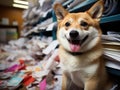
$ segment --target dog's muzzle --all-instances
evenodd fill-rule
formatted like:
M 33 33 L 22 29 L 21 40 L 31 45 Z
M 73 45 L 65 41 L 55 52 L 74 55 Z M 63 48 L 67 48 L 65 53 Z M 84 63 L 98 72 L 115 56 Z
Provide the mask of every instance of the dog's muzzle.
M 72 30 L 69 34 L 70 38 L 67 40 L 71 43 L 76 44 L 80 44 L 81 45 L 87 40 L 88 36 L 87 34 L 82 40 L 81 38 L 78 31 Z
M 69 34 L 69 38 L 66 37 L 70 44 L 70 49 L 71 47 L 72 52 L 78 52 L 80 49 L 82 44 L 87 40 L 88 36 L 87 34 L 83 39 L 81 39 L 78 31 L 72 30 Z

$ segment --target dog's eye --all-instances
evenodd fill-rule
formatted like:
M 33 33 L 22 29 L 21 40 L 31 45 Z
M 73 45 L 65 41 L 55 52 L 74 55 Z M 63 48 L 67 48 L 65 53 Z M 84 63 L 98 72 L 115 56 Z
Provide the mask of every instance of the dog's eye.
M 70 25 L 69 21 L 68 23 L 67 21 L 65 24 L 66 27 L 69 27 Z
M 84 21 L 81 21 L 80 25 L 85 27 L 88 26 L 88 23 Z

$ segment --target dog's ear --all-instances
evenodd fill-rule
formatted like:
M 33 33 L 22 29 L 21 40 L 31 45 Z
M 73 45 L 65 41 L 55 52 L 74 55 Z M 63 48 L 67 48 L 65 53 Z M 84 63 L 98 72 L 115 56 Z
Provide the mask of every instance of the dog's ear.
M 87 11 L 88 13 L 92 18 L 98 20 L 96 21 L 100 21 L 100 17 L 102 16 L 104 6 L 103 5 L 103 0 L 100 0 L 97 2 Z
M 64 9 L 62 5 L 57 3 L 57 4 L 54 5 L 54 10 L 58 21 L 63 19 L 68 13 L 68 11 Z

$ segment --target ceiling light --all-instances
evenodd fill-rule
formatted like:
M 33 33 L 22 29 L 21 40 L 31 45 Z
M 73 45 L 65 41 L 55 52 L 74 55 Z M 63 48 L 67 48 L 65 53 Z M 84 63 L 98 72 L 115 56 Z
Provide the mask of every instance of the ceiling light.
M 26 1 L 17 0 L 13 0 L 14 4 L 15 3 L 21 4 L 28 5 L 28 2 Z
M 28 6 L 24 5 L 17 4 L 13 4 L 13 7 L 21 8 L 26 9 L 28 9 Z

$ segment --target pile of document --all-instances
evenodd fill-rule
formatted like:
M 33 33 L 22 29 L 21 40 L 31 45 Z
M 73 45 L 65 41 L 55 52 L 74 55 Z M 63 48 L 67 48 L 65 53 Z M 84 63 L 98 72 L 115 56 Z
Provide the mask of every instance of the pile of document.
M 53 40 L 49 38 L 41 39 L 40 41 L 40 37 L 33 37 L 32 39 L 22 38 L 15 40 L 9 42 L 8 45 L 0 45 L 0 90 L 40 90 L 61 90 L 62 82 L 62 71 L 61 71 L 59 63 L 58 50 L 56 47 L 58 46 L 58 41 L 56 40 L 53 41 Z M 46 89 L 41 89 L 44 88 Z
M 102 43 L 104 47 L 104 55 L 107 60 L 107 64 L 106 65 L 111 68 L 113 68 L 119 70 L 120 70 L 120 32 L 117 32 L 109 31 L 108 30 L 107 35 L 102 35 Z
M 66 7 L 66 9 L 71 9 L 75 6 L 80 4 L 85 1 L 87 0 L 79 0 L 81 1 L 77 0 L 28 0 L 29 2 L 29 7 L 28 9 L 24 11 L 23 16 L 24 22 L 23 24 L 24 28 L 21 33 L 22 36 L 28 36 L 33 34 L 42 32 L 43 31 L 50 31 L 55 30 L 53 29 L 57 27 L 57 24 L 56 17 L 55 17 L 53 8 L 54 4 L 59 3 Z

